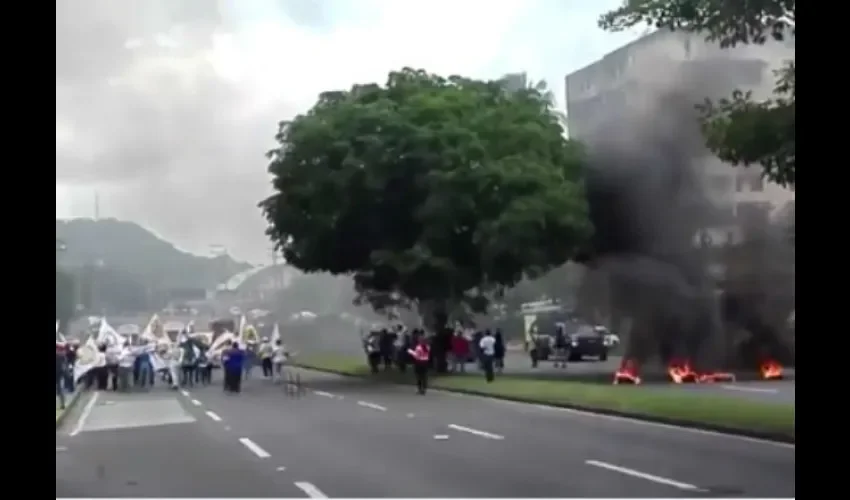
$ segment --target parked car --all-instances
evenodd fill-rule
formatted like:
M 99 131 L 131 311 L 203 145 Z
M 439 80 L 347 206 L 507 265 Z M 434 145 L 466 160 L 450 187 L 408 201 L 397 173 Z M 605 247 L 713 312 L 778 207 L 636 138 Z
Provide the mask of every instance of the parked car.
M 606 361 L 608 356 L 609 346 L 606 340 L 606 334 L 601 331 L 596 327 L 588 325 L 579 325 L 573 332 L 568 334 L 569 341 L 569 345 L 567 349 L 567 360 L 573 362 L 580 361 L 587 357 L 592 357 L 596 358 L 600 361 Z

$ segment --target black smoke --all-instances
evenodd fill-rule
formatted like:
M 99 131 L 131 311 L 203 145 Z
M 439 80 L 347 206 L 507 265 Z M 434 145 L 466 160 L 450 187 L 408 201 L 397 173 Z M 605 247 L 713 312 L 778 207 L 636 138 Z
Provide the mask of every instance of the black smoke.
M 616 329 L 626 321 L 630 325 L 625 355 L 643 364 L 688 359 L 705 368 L 753 366 L 759 358 L 775 358 L 785 351 L 784 331 L 777 320 L 789 306 L 788 293 L 776 294 L 776 289 L 788 290 L 788 272 L 776 273 L 789 263 L 789 244 L 766 223 L 744 227 L 713 200 L 706 189 L 708 162 L 695 104 L 726 93 L 740 83 L 742 65 L 750 72 L 764 73 L 764 63 L 717 59 L 667 66 L 665 81 L 622 86 L 601 96 L 594 127 L 584 135 L 592 159 L 587 184 L 592 217 L 596 232 L 585 289 L 606 288 L 605 304 L 594 304 L 591 308 L 607 308 Z M 724 244 L 712 244 L 707 228 L 735 226 L 744 233 Z

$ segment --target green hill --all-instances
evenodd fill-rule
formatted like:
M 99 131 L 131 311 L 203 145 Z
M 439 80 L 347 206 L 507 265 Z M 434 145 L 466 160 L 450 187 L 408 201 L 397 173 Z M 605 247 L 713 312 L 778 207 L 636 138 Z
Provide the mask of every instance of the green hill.
M 194 298 L 236 273 L 251 267 L 248 263 L 237 262 L 228 256 L 204 257 L 182 251 L 136 223 L 111 219 L 94 220 L 88 219 L 56 220 L 57 266 L 74 277 L 76 301 L 91 310 L 104 309 L 125 312 L 149 309 L 172 300 Z

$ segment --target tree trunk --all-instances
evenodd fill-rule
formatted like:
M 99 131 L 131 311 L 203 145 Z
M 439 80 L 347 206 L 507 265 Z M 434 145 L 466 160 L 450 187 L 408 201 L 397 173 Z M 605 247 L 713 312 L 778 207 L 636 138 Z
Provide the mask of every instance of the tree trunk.
M 452 329 L 446 327 L 448 320 L 448 303 L 445 301 L 427 301 L 429 302 L 420 304 L 420 313 L 425 321 L 425 326 L 433 331 L 434 335 L 431 350 L 432 366 L 437 373 L 448 373 L 448 363 L 447 356 L 450 350 Z

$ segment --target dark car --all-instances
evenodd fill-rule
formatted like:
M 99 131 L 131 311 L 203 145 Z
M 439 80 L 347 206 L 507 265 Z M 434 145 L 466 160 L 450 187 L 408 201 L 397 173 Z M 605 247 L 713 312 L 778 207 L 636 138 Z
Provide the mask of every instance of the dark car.
M 582 360 L 585 357 L 593 357 L 597 358 L 601 361 L 607 361 L 609 347 L 605 339 L 605 334 L 592 326 L 586 325 L 578 325 L 573 332 L 567 334 L 569 340 L 569 344 L 567 350 L 567 360 L 573 362 Z

